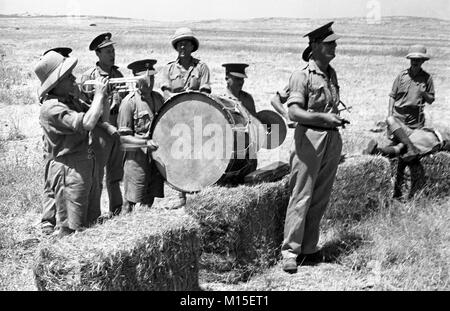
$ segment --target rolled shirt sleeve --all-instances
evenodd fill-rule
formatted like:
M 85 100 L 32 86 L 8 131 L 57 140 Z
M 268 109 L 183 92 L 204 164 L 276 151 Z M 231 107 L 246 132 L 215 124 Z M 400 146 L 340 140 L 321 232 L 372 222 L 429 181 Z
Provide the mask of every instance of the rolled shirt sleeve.
M 389 94 L 390 97 L 396 100 L 397 98 L 398 91 L 399 87 L 399 84 L 401 79 L 401 75 L 402 74 L 398 75 L 394 81 L 391 91 Z
M 308 79 L 307 75 L 304 71 L 300 70 L 295 70 L 292 74 L 289 80 L 289 87 L 290 93 L 286 103 L 288 107 L 294 104 L 298 104 L 301 108 L 306 110 L 307 102 L 307 79 Z
M 120 134 L 121 135 L 133 135 L 134 133 L 134 109 L 132 103 L 131 97 L 127 96 L 123 101 L 120 106 L 119 111 L 117 122 L 118 130 Z
M 42 107 L 40 121 L 41 119 L 41 124 L 50 130 L 54 133 L 60 135 L 70 135 L 74 133 L 82 133 L 86 132 L 83 126 L 83 120 L 85 113 L 72 110 L 65 105 L 56 101 L 51 102 L 53 103 L 48 103 Z

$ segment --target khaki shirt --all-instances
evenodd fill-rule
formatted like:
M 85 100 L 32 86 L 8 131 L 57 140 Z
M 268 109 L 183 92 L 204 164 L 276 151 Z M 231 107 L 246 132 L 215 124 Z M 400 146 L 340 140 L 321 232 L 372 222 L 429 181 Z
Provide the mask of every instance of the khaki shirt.
M 84 114 L 82 104 L 74 100 L 62 98 L 54 96 L 49 96 L 44 100 L 40 110 L 39 121 L 44 133 L 44 145 L 49 157 L 54 159 L 61 156 L 78 154 L 85 155 L 92 152 L 90 147 L 89 132 L 83 128 L 83 122 Z
M 234 96 L 232 92 L 227 88 L 225 93 L 224 96 L 236 101 L 239 101 L 252 115 L 256 116 L 256 110 L 254 100 L 252 96 L 248 93 L 244 91 L 240 90 L 238 97 Z
M 144 138 L 149 138 L 151 133 L 150 134 L 151 127 L 156 117 L 164 102 L 162 95 L 153 91 L 151 94 L 151 98 L 144 98 L 138 90 L 137 92 L 130 93 L 122 102 L 120 106 L 118 118 L 118 130 L 121 135 L 135 135 Z
M 425 120 L 423 114 L 423 106 L 425 102 L 421 94 L 424 91 L 432 95 L 435 93 L 433 81 L 430 75 L 426 72 L 422 70 L 413 78 L 410 74 L 409 69 L 408 69 L 401 72 L 394 81 L 392 89 L 389 96 L 395 100 L 394 107 L 394 116 L 401 120 L 406 125 L 411 128 L 419 128 L 424 126 Z
M 328 68 L 328 73 L 326 74 L 321 71 L 313 59 L 311 59 L 306 67 L 294 71 L 291 76 L 289 82 L 289 96 L 286 102 L 288 106 L 297 103 L 302 109 L 313 112 L 327 112 L 338 113 L 338 106 L 340 101 L 339 96 L 339 86 L 335 70 L 330 65 Z
M 162 69 L 162 79 L 161 88 L 163 91 L 167 89 L 169 92 L 178 93 L 189 90 L 206 90 L 211 91 L 210 80 L 210 72 L 208 66 L 203 62 L 192 57 L 192 62 L 190 66 L 187 70 L 179 64 L 178 60 L 169 63 Z
M 105 77 L 109 79 L 114 78 L 122 78 L 123 76 L 121 72 L 119 71 L 117 66 L 112 67 L 110 72 L 106 72 L 100 67 L 98 61 L 95 67 L 91 68 L 83 73 L 81 80 L 82 83 L 88 80 L 94 80 L 99 77 Z M 93 93 L 84 93 L 87 97 L 89 103 L 92 102 L 94 95 Z M 113 100 L 113 92 L 108 94 L 108 103 L 111 107 Z M 121 99 L 127 95 L 125 94 L 121 94 L 120 98 L 116 99 L 120 103 Z M 93 86 L 86 88 L 89 90 L 93 90 Z

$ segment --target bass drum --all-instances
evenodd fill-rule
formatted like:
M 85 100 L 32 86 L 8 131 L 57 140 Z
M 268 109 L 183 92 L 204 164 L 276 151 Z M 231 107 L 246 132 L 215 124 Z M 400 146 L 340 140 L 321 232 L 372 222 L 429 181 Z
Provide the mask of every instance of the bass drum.
M 189 91 L 175 95 L 167 100 L 158 115 L 152 127 L 152 138 L 159 146 L 158 150 L 152 153 L 152 157 L 158 169 L 169 185 L 180 191 L 191 193 L 199 191 L 205 187 L 212 185 L 220 179 L 234 159 L 244 159 L 249 152 L 254 153 L 265 144 L 265 137 L 266 131 L 262 124 L 237 102 L 224 98 L 193 91 Z

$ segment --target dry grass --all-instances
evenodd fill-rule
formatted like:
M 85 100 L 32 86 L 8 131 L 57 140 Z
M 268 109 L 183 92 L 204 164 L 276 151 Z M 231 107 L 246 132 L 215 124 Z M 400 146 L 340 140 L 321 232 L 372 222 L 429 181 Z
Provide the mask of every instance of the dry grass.
M 95 56 L 87 47 L 92 38 L 103 32 L 112 32 L 116 45 L 117 63 L 125 75 L 131 74 L 126 68 L 126 64 L 141 58 L 158 58 L 157 70 L 177 56 L 168 42 L 175 29 L 181 26 L 191 27 L 200 38 L 200 48 L 196 55 L 210 66 L 213 92 L 219 93 L 224 90 L 224 73 L 221 64 L 232 61 L 248 62 L 250 66 L 244 89 L 254 96 L 257 110 L 270 109 L 269 97 L 286 84 L 293 69 L 304 64 L 299 58 L 307 40 L 302 35 L 313 27 L 325 24 L 326 20 L 288 19 L 257 19 L 245 21 L 220 20 L 180 23 L 162 23 L 136 20 L 93 18 L 70 19 L 61 18 L 0 18 L 2 33 L 0 40 L 0 171 L 1 176 L 0 199 L 1 220 L 0 233 L 0 289 L 22 290 L 36 288 L 30 283 L 32 256 L 41 239 L 37 226 L 40 213 L 39 195 L 42 190 L 40 130 L 37 121 L 36 89 L 38 82 L 33 72 L 33 67 L 42 52 L 54 46 L 70 46 L 79 63 L 74 72 L 78 76 L 95 62 Z M 355 222 L 324 221 L 321 243 L 329 250 L 331 263 L 315 269 L 303 269 L 304 276 L 289 279 L 279 273 L 280 267 L 275 265 L 276 273 L 268 272 L 250 279 L 248 285 L 255 279 L 253 289 L 305 290 L 310 289 L 377 289 L 448 290 L 448 226 L 449 204 L 420 196 L 417 202 L 389 205 L 381 209 L 358 209 L 362 205 L 354 206 L 349 211 L 358 211 L 357 215 L 341 214 L 342 219 L 361 219 Z M 436 102 L 426 108 L 427 126 L 438 127 L 447 131 L 450 117 L 446 109 L 450 100 L 449 77 L 450 39 L 450 22 L 432 19 L 408 18 L 384 18 L 379 26 L 367 24 L 364 19 L 335 19 L 335 31 L 344 35 L 338 43 L 337 56 L 332 64 L 336 69 L 340 83 L 342 100 L 354 110 L 344 116 L 352 122 L 342 133 L 344 144 L 343 151 L 349 159 L 360 153 L 370 139 L 375 138 L 382 144 L 388 141 L 383 133 L 374 133 L 369 130 L 386 117 L 389 93 L 393 80 L 399 71 L 408 67 L 408 61 L 403 57 L 409 45 L 419 43 L 426 44 L 433 58 L 423 66 L 433 76 L 437 94 Z M 260 167 L 276 161 L 288 162 L 293 133 L 289 131 L 285 143 L 275 150 L 259 152 L 258 158 Z M 448 189 L 448 180 L 438 185 L 438 189 Z M 367 187 L 376 186 L 373 180 L 367 179 Z M 226 289 L 243 289 L 243 284 Z M 224 285 L 213 287 L 218 290 L 225 289 Z M 330 207 L 330 215 L 338 211 Z M 161 83 L 157 75 L 156 87 Z M 446 167 L 437 166 L 442 172 Z M 357 181 L 351 185 L 357 189 Z M 94 22 L 98 27 L 89 27 Z M 351 200 L 343 195 L 342 200 Z

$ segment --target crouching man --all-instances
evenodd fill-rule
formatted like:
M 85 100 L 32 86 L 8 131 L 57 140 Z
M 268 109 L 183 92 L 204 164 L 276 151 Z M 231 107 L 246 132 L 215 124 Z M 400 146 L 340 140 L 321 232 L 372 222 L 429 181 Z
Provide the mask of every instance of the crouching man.
M 98 78 L 93 102 L 87 112 L 85 107 L 76 97 L 78 90 L 72 71 L 77 63 L 77 59 L 72 57 L 65 57 L 53 50 L 41 57 L 34 70 L 41 83 L 38 93 L 41 103 L 39 119 L 44 135 L 44 143 L 47 147 L 46 151 L 49 162 L 46 167 L 45 182 L 54 193 L 56 209 L 56 234 L 60 237 L 82 230 L 95 223 L 100 213 L 100 185 L 96 160 L 91 144 L 92 136 L 91 130 L 95 127 L 100 118 L 104 120 L 109 120 L 109 108 L 105 105 L 107 78 Z

